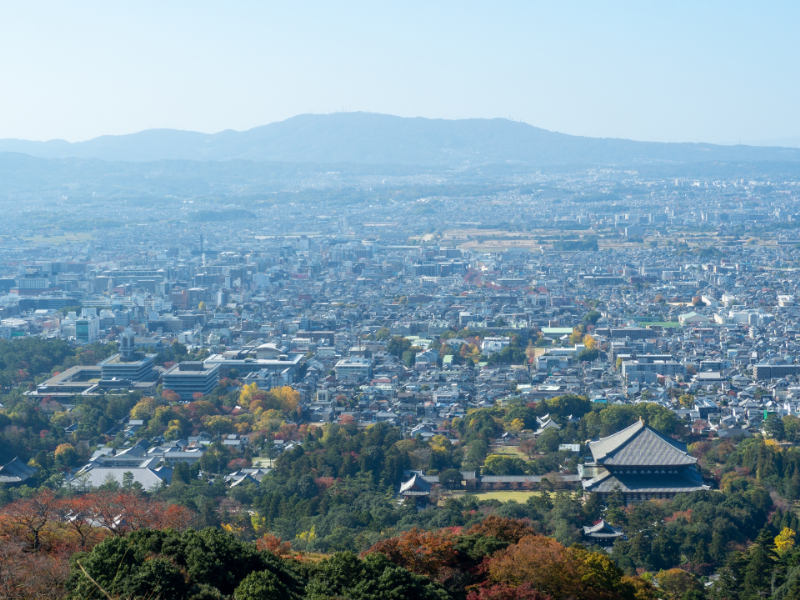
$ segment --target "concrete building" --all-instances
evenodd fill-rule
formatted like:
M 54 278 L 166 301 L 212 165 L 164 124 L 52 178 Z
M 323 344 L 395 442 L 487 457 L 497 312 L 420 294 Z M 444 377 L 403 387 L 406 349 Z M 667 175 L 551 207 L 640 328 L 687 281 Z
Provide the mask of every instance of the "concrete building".
M 92 343 L 98 340 L 100 331 L 100 319 L 96 313 L 96 309 L 92 308 L 84 308 L 80 317 L 75 320 L 75 337 L 78 342 L 85 343 Z
M 295 354 L 282 354 L 280 350 L 274 347 L 266 349 L 263 345 L 257 349 L 256 358 L 252 358 L 252 353 L 241 351 L 233 351 L 212 355 L 204 360 L 207 367 L 217 366 L 220 370 L 220 374 L 224 376 L 234 370 L 241 376 L 245 376 L 250 373 L 256 373 L 264 371 L 275 374 L 288 383 L 294 383 L 298 371 L 304 360 L 304 355 L 299 353 Z
M 129 359 L 126 361 L 121 353 L 112 356 L 102 361 L 99 365 L 101 368 L 101 380 L 108 380 L 116 379 L 134 381 L 150 381 L 153 377 L 155 354 L 139 355 L 128 355 Z
M 192 400 L 195 393 L 208 394 L 218 385 L 220 369 L 218 365 L 207 365 L 199 361 L 186 361 L 173 366 L 162 375 L 163 387 L 175 392 L 184 400 Z
M 353 356 L 342 359 L 336 363 L 335 370 L 337 379 L 346 379 L 352 376 L 360 380 L 371 379 L 372 377 L 373 362 L 370 358 L 362 357 L 351 357 Z

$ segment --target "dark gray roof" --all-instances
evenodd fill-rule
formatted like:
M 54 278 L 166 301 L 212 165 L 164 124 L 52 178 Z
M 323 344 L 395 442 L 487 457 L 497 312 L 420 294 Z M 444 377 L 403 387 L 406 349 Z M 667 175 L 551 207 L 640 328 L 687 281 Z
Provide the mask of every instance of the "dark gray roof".
M 589 447 L 596 462 L 605 466 L 669 466 L 692 465 L 696 463 L 697 459 L 689 455 L 685 444 L 671 439 L 659 433 L 639 421 L 617 433 L 597 441 L 589 443 Z
M 401 484 L 400 491 L 400 495 L 425 495 L 430 492 L 431 486 L 423 477 L 415 474 L 411 479 Z
M 704 484 L 702 478 L 695 468 L 688 468 L 674 474 L 628 474 L 612 475 L 610 472 L 583 482 L 584 490 L 588 492 L 611 493 L 618 489 L 624 493 L 684 493 L 701 490 L 709 489 L 709 486 Z
M 38 469 L 30 467 L 15 457 L 12 461 L 7 464 L 0 467 L 0 483 L 19 483 L 25 481 L 36 473 Z
M 524 483 L 528 482 L 535 483 L 539 483 L 543 477 L 539 476 L 528 475 L 516 476 L 504 476 L 482 475 L 480 479 L 482 483 Z
M 592 526 L 584 526 L 583 529 L 584 535 L 591 538 L 604 538 L 611 539 L 621 537 L 625 534 L 621 528 L 614 527 L 602 520 L 600 522 Z
M 480 476 L 480 483 L 526 483 L 524 482 L 540 483 L 543 479 L 547 479 L 553 482 L 573 482 L 580 481 L 580 475 L 561 475 L 539 476 L 530 475 L 514 476 L 505 476 L 484 475 Z

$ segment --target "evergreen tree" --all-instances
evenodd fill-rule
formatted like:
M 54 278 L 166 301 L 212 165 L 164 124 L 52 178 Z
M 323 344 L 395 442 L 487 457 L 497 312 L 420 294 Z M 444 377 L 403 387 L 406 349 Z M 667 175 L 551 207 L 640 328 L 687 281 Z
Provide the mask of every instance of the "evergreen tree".
M 744 572 L 742 597 L 747 599 L 767 597 L 771 595 L 772 587 L 772 571 L 777 561 L 774 543 L 774 535 L 766 529 L 761 532 L 752 546 L 748 549 L 746 566 Z

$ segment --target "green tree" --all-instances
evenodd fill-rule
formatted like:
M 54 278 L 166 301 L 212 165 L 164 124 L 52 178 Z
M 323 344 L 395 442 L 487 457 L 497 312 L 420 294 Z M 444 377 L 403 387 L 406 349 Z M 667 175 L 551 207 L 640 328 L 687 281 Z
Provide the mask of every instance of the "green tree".
M 502 455 L 491 455 L 487 457 L 483 470 L 483 473 L 487 475 L 524 475 L 527 471 L 527 464 L 521 458 Z
M 412 368 L 415 363 L 416 354 L 416 350 L 410 349 L 403 352 L 402 357 L 403 362 L 407 367 Z
M 387 557 L 380 553 L 369 553 L 363 561 L 351 553 L 339 553 L 320 562 L 306 589 L 306 600 L 327 600 L 331 598 L 351 598 L 355 600 L 377 600 L 411 598 L 422 600 L 448 600 L 449 595 L 443 588 L 426 577 L 414 574 L 403 568 L 392 564 Z
M 561 442 L 561 437 L 559 431 L 555 428 L 548 428 L 537 438 L 536 443 L 537 448 L 540 452 L 549 453 L 558 451 L 559 446 Z
M 584 317 L 583 322 L 589 324 L 596 325 L 597 321 L 602 317 L 601 313 L 595 310 L 590 310 Z
M 300 598 L 297 594 L 289 590 L 285 584 L 279 580 L 275 574 L 269 571 L 260 571 L 249 574 L 238 586 L 234 592 L 234 596 L 235 600 L 254 600 L 285 599 Z
M 675 568 L 673 569 L 659 571 L 655 578 L 658 584 L 659 589 L 662 593 L 665 600 L 682 600 L 687 597 L 691 593 L 703 593 L 703 586 L 693 575 L 682 569 Z
M 760 533 L 755 542 L 747 551 L 747 565 L 744 571 L 743 590 L 745 597 L 749 598 L 768 597 L 771 591 L 771 583 L 772 571 L 777 559 L 773 536 L 766 530 Z
M 453 488 L 461 484 L 462 478 L 461 473 L 456 469 L 446 469 L 439 474 L 439 480 L 442 485 L 448 488 Z
M 785 436 L 785 427 L 782 419 L 777 413 L 770 413 L 763 424 L 763 429 L 768 436 L 777 440 L 783 440 Z
M 411 347 L 411 342 L 408 340 L 400 336 L 394 336 L 387 344 L 387 352 L 392 355 L 398 358 L 401 358 L 405 352 Z
M 793 442 L 796 441 L 800 432 L 800 419 L 795 415 L 788 415 L 782 418 L 783 420 L 785 439 Z

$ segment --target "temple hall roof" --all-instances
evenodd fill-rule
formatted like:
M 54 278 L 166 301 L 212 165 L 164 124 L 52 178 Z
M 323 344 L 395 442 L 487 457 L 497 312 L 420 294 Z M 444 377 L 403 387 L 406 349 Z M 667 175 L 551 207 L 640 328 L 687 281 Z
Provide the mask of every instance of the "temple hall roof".
M 612 435 L 588 444 L 595 462 L 606 467 L 612 466 L 686 466 L 695 464 L 697 459 L 689 455 L 685 444 L 671 439 L 645 425 L 641 420 Z

